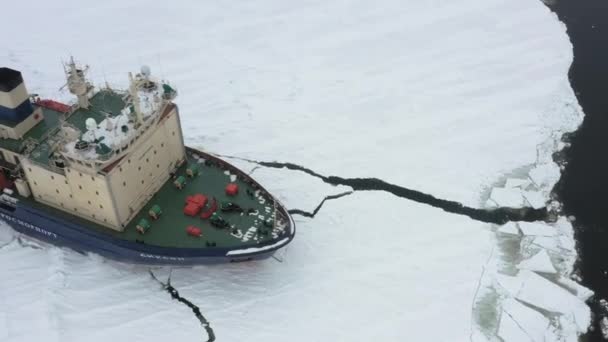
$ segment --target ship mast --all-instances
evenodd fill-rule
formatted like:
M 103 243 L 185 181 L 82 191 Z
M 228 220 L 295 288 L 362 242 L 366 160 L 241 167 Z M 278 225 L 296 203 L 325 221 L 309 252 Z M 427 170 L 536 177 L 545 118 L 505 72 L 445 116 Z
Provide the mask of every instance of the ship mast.
M 143 116 L 141 111 L 140 100 L 138 92 L 138 85 L 131 72 L 129 72 L 129 83 L 130 81 L 129 91 L 132 101 L 133 107 L 135 114 L 137 122 L 140 126 L 143 122 Z
M 66 65 L 64 65 L 64 70 L 66 74 L 68 88 L 71 93 L 77 96 L 78 102 L 78 106 L 81 108 L 88 109 L 90 106 L 88 95 L 90 89 L 90 85 L 87 81 L 85 77 L 85 73 L 86 69 L 79 68 L 77 67 L 73 57 L 71 57 L 70 62 Z

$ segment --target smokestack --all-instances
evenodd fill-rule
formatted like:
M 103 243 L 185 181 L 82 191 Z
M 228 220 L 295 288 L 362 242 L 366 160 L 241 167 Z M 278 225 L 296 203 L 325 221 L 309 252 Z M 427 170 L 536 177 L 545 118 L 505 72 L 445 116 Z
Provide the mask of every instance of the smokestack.
M 3 66 L 0 70 L 0 120 L 9 121 L 15 124 L 22 122 L 25 119 L 33 112 L 33 108 L 29 99 L 29 95 L 27 91 L 20 72 Z

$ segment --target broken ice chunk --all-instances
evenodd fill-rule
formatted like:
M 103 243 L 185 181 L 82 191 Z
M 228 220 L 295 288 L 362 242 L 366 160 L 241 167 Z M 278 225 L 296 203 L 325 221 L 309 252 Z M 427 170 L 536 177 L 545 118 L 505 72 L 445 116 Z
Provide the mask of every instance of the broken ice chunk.
M 558 239 L 559 243 L 559 246 L 562 248 L 570 251 L 574 251 L 575 247 L 575 243 L 573 239 L 569 237 L 562 235 L 560 235 Z
M 548 163 L 546 164 L 542 164 L 537 166 L 529 172 L 530 179 L 534 182 L 537 187 L 541 187 L 548 186 L 557 182 L 561 176 L 560 171 L 558 166 L 552 163 Z
M 554 237 L 538 236 L 534 237 L 530 244 L 532 244 L 542 248 L 548 251 L 559 253 L 560 251 L 558 241 Z M 523 245 L 523 240 L 522 243 Z
M 485 207 L 488 208 L 497 208 L 498 206 L 498 204 L 494 201 L 492 199 L 488 199 L 485 204 Z
M 600 323 L 601 332 L 604 339 L 608 339 L 608 317 L 603 317 L 600 322 L 599 325 Z
M 524 235 L 545 236 L 555 236 L 557 233 L 555 227 L 543 223 L 537 222 L 519 222 L 519 226 L 521 230 Z
M 519 188 L 524 189 L 530 185 L 531 181 L 528 179 L 507 179 L 505 184 L 505 188 Z
M 572 317 L 578 331 L 582 333 L 586 332 L 591 321 L 591 315 L 589 307 L 581 299 L 548 280 L 532 272 L 522 270 L 517 277 L 523 279 L 523 284 L 516 296 L 516 299 L 536 307 L 552 312 L 559 313 L 566 316 Z
M 514 235 L 519 235 L 519 228 L 518 228 L 516 223 L 514 222 L 509 222 L 499 227 L 499 229 L 497 231 L 503 234 Z
M 519 263 L 518 268 L 521 269 L 538 272 L 554 274 L 558 272 L 553 265 L 549 256 L 546 251 L 547 250 L 542 249 L 532 257 L 523 261 Z
M 550 320 L 537 311 L 522 304 L 516 300 L 508 297 L 502 304 L 503 314 L 501 317 L 505 317 L 505 313 L 514 320 L 518 327 L 520 327 L 532 341 L 545 341 L 546 333 L 550 326 Z M 512 340 L 504 340 L 508 342 Z
M 567 278 L 561 277 L 557 279 L 558 283 L 571 290 L 576 293 L 577 297 L 584 301 L 588 300 L 594 293 L 593 291 L 581 285 L 574 280 Z
M 501 207 L 520 208 L 524 206 L 524 199 L 521 193 L 521 189 L 513 188 L 493 188 L 490 195 L 490 199 L 491 199 Z
M 500 287 L 504 290 L 510 295 L 514 297 L 519 292 L 523 285 L 524 279 L 521 277 L 513 276 L 509 276 L 501 274 L 496 274 L 495 279 Z
M 522 194 L 526 201 L 532 208 L 536 209 L 540 209 L 546 207 L 546 200 L 544 196 L 541 192 L 533 191 L 523 191 Z
M 512 317 L 507 314 L 503 312 L 500 319 L 500 323 L 498 331 L 498 336 L 504 341 L 536 342 L 528 336 L 513 319 Z

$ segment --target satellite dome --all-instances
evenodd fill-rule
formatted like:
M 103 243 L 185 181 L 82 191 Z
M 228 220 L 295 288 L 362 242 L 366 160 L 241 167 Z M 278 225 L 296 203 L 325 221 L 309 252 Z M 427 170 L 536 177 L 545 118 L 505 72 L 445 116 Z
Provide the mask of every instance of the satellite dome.
M 149 66 L 145 65 L 143 65 L 140 70 L 141 74 L 147 78 L 151 75 L 151 70 Z
M 87 118 L 85 121 L 85 126 L 87 130 L 93 130 L 97 128 L 97 124 L 95 119 L 93 118 Z

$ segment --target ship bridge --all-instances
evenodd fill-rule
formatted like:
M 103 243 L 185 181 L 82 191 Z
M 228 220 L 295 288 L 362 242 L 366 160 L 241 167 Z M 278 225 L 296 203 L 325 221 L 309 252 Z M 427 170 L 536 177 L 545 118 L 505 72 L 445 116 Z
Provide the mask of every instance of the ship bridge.
M 95 91 L 85 77 L 87 68 L 81 68 L 72 61 L 66 66 L 67 88 L 78 98 L 74 105 L 68 105 L 36 99 L 32 106 L 44 115 L 43 123 L 31 130 L 38 133 L 31 139 L 16 141 L 21 158 L 21 194 L 26 197 L 31 195 L 38 201 L 122 232 L 126 225 L 183 163 L 186 158 L 180 121 L 177 107 L 172 101 L 178 94 L 168 83 L 152 77 L 148 67 L 135 75 L 129 74 L 130 88 L 125 92 L 106 87 Z M 38 131 L 38 127 L 42 127 L 45 131 Z

